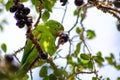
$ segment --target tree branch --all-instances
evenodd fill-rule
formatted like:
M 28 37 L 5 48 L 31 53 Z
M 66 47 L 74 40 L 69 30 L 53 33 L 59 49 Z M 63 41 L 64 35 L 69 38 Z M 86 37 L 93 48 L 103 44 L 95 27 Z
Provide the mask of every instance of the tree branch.
M 39 0 L 39 15 L 37 20 L 35 24 L 33 25 L 36 27 L 40 21 L 40 19 L 42 15 L 42 0 Z

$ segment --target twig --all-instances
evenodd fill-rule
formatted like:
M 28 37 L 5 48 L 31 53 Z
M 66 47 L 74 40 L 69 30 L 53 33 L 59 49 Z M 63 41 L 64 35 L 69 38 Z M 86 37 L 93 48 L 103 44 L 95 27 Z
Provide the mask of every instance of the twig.
M 68 35 L 71 31 L 72 30 L 76 27 L 76 26 L 78 22 L 80 9 L 79 8 L 77 18 L 75 23 L 72 28 L 68 31 Z
M 33 25 L 36 27 L 40 21 L 40 20 L 42 13 L 42 0 L 39 0 L 39 15 L 37 20 L 35 24 Z
M 33 80 L 32 71 L 31 69 L 30 72 L 31 80 Z
M 66 4 L 64 12 L 61 23 L 65 22 L 64 21 L 65 16 L 67 11 L 67 4 Z
M 13 55 L 20 64 L 20 61 L 17 56 L 16 56 L 18 52 L 22 51 L 24 48 L 25 47 L 23 47 L 19 49 L 13 53 Z

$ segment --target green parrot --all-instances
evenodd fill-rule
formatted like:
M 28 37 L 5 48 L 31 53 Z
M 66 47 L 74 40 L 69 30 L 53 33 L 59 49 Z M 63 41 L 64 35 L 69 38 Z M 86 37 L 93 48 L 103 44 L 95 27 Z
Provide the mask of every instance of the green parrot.
M 43 51 L 47 53 L 51 56 L 55 53 L 57 48 L 55 44 L 55 39 L 56 41 L 58 31 L 64 31 L 64 29 L 63 25 L 58 22 L 54 20 L 50 20 L 46 22 L 37 26 L 32 32 L 32 33 L 38 41 L 43 50 Z M 21 67 L 17 73 L 19 77 L 21 77 L 25 76 L 26 72 L 27 74 L 28 68 L 31 64 L 32 63 L 33 63 L 35 59 L 40 55 L 37 54 L 39 54 L 35 46 L 29 38 L 26 42 L 24 50 L 24 52 L 21 62 Z

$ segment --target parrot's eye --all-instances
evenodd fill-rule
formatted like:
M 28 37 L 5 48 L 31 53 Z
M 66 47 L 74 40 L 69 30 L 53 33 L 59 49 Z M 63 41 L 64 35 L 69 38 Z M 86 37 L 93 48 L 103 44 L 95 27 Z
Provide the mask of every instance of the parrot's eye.
M 58 24 L 58 28 L 61 28 L 60 24 L 59 26 Z

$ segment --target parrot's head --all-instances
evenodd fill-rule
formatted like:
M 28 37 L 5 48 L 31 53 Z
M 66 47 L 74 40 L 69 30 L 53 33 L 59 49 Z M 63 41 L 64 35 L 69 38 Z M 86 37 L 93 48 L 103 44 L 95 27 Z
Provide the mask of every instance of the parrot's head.
M 60 22 L 54 20 L 50 20 L 46 22 L 45 25 L 49 28 L 50 32 L 54 35 L 56 35 L 58 31 L 64 31 L 64 27 L 63 26 Z

